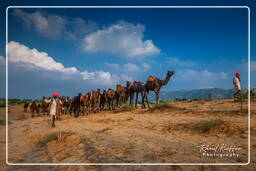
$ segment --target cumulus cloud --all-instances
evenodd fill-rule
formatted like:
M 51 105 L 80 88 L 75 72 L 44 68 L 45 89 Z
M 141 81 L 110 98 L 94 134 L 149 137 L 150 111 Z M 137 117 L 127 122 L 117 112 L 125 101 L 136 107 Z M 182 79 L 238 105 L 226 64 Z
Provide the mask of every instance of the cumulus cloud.
M 56 38 L 61 36 L 66 38 L 75 39 L 84 36 L 84 35 L 89 33 L 95 31 L 98 27 L 97 23 L 93 21 L 87 21 L 81 18 L 70 18 L 65 16 L 61 16 L 43 11 L 37 11 L 33 13 L 28 13 L 22 10 L 18 9 L 14 9 L 12 14 L 20 19 L 28 28 L 33 29 L 38 33 L 44 36 L 52 38 Z
M 61 77 L 57 78 L 69 79 L 73 77 L 75 77 L 79 79 L 87 81 L 91 84 L 99 85 L 104 86 L 111 86 L 115 84 L 119 81 L 120 81 L 120 77 L 117 76 L 108 72 L 102 71 L 96 71 L 92 72 L 86 71 L 80 71 L 75 67 L 66 67 L 62 64 L 56 61 L 46 53 L 44 52 L 40 52 L 36 49 L 31 49 L 28 47 L 17 42 L 12 41 L 8 43 L 8 61 L 11 63 L 15 63 L 20 67 L 28 69 L 36 69 L 38 68 L 45 71 L 53 71 L 58 72 Z
M 143 37 L 145 29 L 144 25 L 138 24 L 134 24 L 122 21 L 119 22 L 101 30 L 99 30 L 86 36 L 83 41 L 83 46 L 85 51 L 89 53 L 93 53 L 100 52 L 113 54 L 121 57 L 131 59 L 131 58 L 149 56 L 147 55 L 160 54 L 160 49 L 154 45 L 152 40 L 143 40 Z
M 196 63 L 192 61 L 186 60 L 181 60 L 180 58 L 174 57 L 172 57 L 168 59 L 168 64 L 169 62 L 170 66 L 176 66 L 180 67 L 178 66 L 185 67 L 192 67 L 196 65 Z

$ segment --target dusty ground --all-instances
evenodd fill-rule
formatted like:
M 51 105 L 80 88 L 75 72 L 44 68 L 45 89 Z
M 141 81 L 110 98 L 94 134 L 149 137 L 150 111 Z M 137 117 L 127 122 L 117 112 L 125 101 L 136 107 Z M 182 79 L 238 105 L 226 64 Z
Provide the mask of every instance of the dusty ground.
M 57 121 L 56 128 L 51 128 L 48 122 L 49 118 L 45 116 L 30 118 L 28 113 L 24 113 L 20 105 L 9 107 L 9 143 L 8 162 L 13 163 L 113 163 L 215 163 L 219 162 L 224 163 L 247 163 L 248 138 L 247 123 L 248 119 L 246 110 L 247 106 L 245 103 L 243 107 L 245 111 L 239 112 L 239 103 L 236 103 L 231 100 L 214 100 L 212 101 L 174 102 L 168 102 L 172 107 L 162 110 L 149 111 L 138 109 L 128 112 L 115 113 L 107 111 L 76 118 L 67 115 L 63 115 L 61 121 Z M 0 141 L 1 149 L 1 170 L 90 170 L 167 170 L 253 170 L 256 166 L 256 159 L 252 160 L 250 164 L 246 166 L 135 166 L 46 166 L 7 166 L 5 162 L 5 125 L 1 123 L 1 137 Z M 207 157 L 202 155 L 198 146 L 203 144 L 209 145 L 218 144 L 235 145 L 242 148 L 238 151 L 239 157 Z M 203 120 L 208 121 L 218 119 L 224 122 L 220 126 L 204 133 L 195 128 L 195 124 Z M 255 148 L 255 136 L 256 132 L 255 125 L 255 113 L 256 102 L 252 103 L 251 124 L 251 148 Z M 5 108 L 0 108 L 0 116 L 3 118 L 5 114 Z M 255 151 L 251 150 L 251 159 L 256 157 Z

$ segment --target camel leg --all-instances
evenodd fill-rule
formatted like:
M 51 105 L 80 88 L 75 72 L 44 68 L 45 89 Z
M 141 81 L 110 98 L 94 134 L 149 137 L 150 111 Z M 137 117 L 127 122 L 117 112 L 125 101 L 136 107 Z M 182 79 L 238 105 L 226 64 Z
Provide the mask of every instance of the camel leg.
M 159 104 L 159 92 L 155 92 L 156 96 L 156 104 Z
M 145 107 L 144 98 L 143 91 L 141 91 L 141 95 L 142 103 L 142 108 L 147 108 Z
M 131 93 L 130 98 L 130 105 L 133 105 L 134 93 Z
M 135 108 L 137 108 L 138 100 L 138 96 L 139 92 L 136 92 L 136 99 Z
M 117 96 L 116 101 L 116 106 L 119 107 L 119 96 Z
M 146 97 L 144 97 L 146 100 L 148 108 L 150 108 L 148 100 L 148 93 L 146 91 L 144 96 Z

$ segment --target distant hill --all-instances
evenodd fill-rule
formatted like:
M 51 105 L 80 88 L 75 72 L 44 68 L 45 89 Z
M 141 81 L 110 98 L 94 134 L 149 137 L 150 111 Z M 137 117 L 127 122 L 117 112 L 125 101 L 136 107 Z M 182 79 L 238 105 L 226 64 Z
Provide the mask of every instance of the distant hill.
M 233 89 L 215 88 L 208 88 L 206 89 L 202 89 L 186 90 L 168 91 L 161 91 L 160 94 L 160 100 L 175 100 L 176 98 L 181 99 L 204 99 L 209 97 L 209 93 L 210 94 L 212 99 L 225 99 L 232 98 L 233 96 L 234 91 Z M 151 92 L 149 95 L 149 99 L 150 101 L 154 101 L 155 99 L 155 94 Z

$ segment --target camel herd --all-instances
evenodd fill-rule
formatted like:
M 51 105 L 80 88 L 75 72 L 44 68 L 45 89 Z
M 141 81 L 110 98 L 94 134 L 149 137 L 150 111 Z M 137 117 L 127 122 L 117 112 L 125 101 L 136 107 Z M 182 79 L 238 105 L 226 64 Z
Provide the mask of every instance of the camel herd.
M 132 107 L 134 104 L 134 96 L 136 96 L 135 101 L 135 108 L 137 108 L 139 94 L 141 94 L 141 107 L 146 108 L 145 102 L 147 103 L 147 107 L 150 108 L 148 100 L 148 95 L 149 91 L 154 91 L 156 95 L 156 104 L 160 103 L 159 102 L 159 94 L 162 87 L 168 83 L 170 79 L 175 73 L 174 71 L 168 71 L 165 79 L 161 80 L 154 76 L 149 76 L 145 84 L 139 81 L 132 81 L 134 82 L 127 81 L 126 86 L 117 85 L 115 90 L 109 88 L 108 90 L 102 90 L 102 94 L 100 89 L 94 90 L 83 95 L 80 93 L 76 96 L 70 99 L 66 96 L 59 97 L 62 102 L 62 105 L 60 113 L 73 115 L 77 117 L 81 114 L 88 114 L 91 112 L 95 113 L 104 110 L 114 110 L 119 107 L 130 99 L 129 103 Z M 26 103 L 24 105 L 24 111 L 28 111 L 29 108 L 33 117 L 36 112 L 39 115 L 40 112 L 44 114 L 49 114 L 49 103 L 45 102 L 45 98 L 44 96 L 42 102 L 37 104 L 35 101 L 30 104 Z

